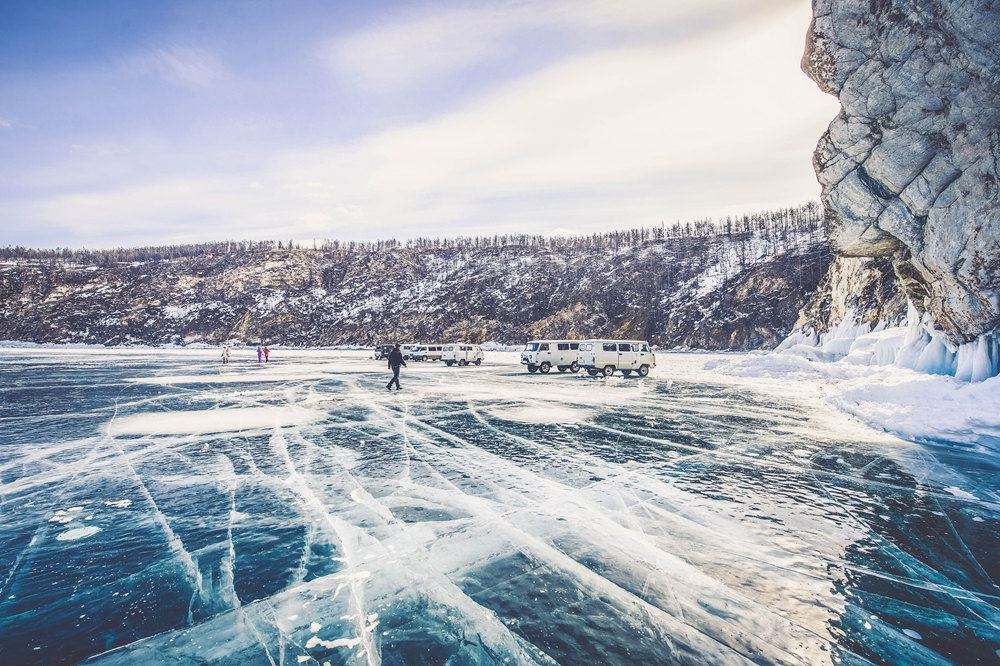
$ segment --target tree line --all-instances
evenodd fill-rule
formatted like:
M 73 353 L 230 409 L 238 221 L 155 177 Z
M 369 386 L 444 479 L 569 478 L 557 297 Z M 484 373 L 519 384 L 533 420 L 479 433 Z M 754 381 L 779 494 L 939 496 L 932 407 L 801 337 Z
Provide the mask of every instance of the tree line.
M 101 249 L 73 248 L 60 247 L 51 249 L 16 246 L 0 247 L 0 261 L 18 260 L 103 266 L 125 263 L 166 261 L 187 258 L 258 254 L 277 250 L 318 252 L 326 256 L 368 252 L 382 252 L 399 249 L 483 249 L 488 250 L 515 247 L 537 248 L 558 251 L 620 249 L 673 239 L 702 239 L 718 236 L 757 236 L 781 242 L 792 235 L 824 229 L 823 208 L 815 201 L 803 205 L 756 212 L 716 219 L 706 218 L 691 222 L 618 230 L 575 236 L 551 236 L 520 234 L 503 234 L 449 238 L 418 237 L 402 241 L 394 239 L 363 241 L 348 241 L 332 239 L 310 242 L 233 240 L 188 244 Z

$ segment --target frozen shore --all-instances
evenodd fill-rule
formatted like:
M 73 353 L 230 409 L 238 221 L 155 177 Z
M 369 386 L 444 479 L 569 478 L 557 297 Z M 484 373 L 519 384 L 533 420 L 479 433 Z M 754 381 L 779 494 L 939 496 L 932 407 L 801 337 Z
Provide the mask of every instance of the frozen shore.
M 778 353 L 758 353 L 710 360 L 705 363 L 706 372 L 747 380 L 765 380 L 767 384 L 781 383 L 781 390 L 815 390 L 830 405 L 857 418 L 870 426 L 916 441 L 947 441 L 979 446 L 1000 453 L 1000 376 L 973 383 L 941 375 L 931 375 L 900 367 L 857 365 L 844 360 L 831 362 Z
M 875 428 L 915 441 L 948 441 L 1000 451 L 1000 376 L 972 383 L 941 375 L 930 375 L 901 367 L 860 365 L 846 359 L 831 361 L 778 352 L 730 353 L 672 351 L 658 353 L 658 367 L 653 373 L 661 378 L 717 383 L 750 383 L 762 390 L 780 394 L 811 395 Z M 220 348 L 211 346 L 109 347 L 90 345 L 31 344 L 0 341 L 0 356 L 51 355 L 58 358 L 71 356 L 102 357 L 144 357 L 215 360 Z M 337 357 L 366 358 L 371 352 L 358 346 L 329 348 L 288 348 L 273 346 L 274 359 L 303 359 L 307 357 Z M 519 365 L 519 354 L 514 351 L 486 350 L 486 364 Z M 255 362 L 253 347 L 233 347 L 233 366 Z

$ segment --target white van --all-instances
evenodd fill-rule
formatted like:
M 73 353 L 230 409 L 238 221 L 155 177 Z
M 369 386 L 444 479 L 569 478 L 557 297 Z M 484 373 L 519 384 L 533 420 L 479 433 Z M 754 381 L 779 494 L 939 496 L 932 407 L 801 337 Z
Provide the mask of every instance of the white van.
M 479 345 L 475 345 L 464 343 L 442 345 L 441 357 L 448 366 L 457 365 L 463 366 L 468 364 L 481 365 L 483 358 L 483 353 Z
M 425 348 L 421 345 L 415 344 L 405 344 L 401 346 L 401 352 L 404 360 L 413 360 L 417 358 L 417 354 L 421 352 Z
M 562 373 L 568 370 L 574 373 L 579 371 L 578 355 L 579 341 L 565 340 L 534 340 L 527 343 L 521 355 L 521 364 L 525 365 L 530 373 L 540 372 L 547 373 L 555 366 Z
M 624 377 L 629 377 L 634 371 L 641 377 L 645 377 L 656 364 L 655 357 L 647 341 L 631 340 L 587 340 L 580 343 L 577 362 L 592 376 L 597 376 L 602 374 L 606 377 L 613 375 L 615 371 L 621 371 Z
M 415 351 L 413 355 L 414 360 L 423 361 L 440 361 L 442 357 L 442 351 L 443 345 L 439 344 L 431 344 L 427 345 L 421 345 L 419 350 Z

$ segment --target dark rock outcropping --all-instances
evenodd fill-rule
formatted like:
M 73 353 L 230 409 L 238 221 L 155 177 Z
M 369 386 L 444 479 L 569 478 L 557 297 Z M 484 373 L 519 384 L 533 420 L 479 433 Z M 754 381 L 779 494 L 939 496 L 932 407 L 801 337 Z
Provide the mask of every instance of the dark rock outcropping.
M 935 327 L 954 345 L 970 342 L 1000 326 L 1000 67 L 1000 4 L 994 0 L 813 0 L 814 15 L 802 63 L 804 71 L 825 91 L 838 97 L 843 108 L 819 142 L 814 159 L 834 249 L 841 257 L 889 258 L 897 281 L 920 314 L 929 313 Z M 874 264 L 859 262 L 849 270 L 868 269 Z M 844 275 L 831 275 L 829 280 L 842 280 Z
M 828 271 L 819 284 L 815 292 L 800 312 L 795 330 L 819 336 L 826 333 L 845 320 L 872 328 L 904 324 L 907 313 L 907 301 L 889 259 L 885 257 L 871 258 L 837 256 L 831 263 Z

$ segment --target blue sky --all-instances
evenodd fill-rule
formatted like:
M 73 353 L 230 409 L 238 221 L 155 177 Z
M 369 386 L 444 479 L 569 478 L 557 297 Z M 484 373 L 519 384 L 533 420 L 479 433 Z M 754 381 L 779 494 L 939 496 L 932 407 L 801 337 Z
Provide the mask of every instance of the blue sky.
M 549 2 L 69 2 L 0 2 L 0 244 L 112 246 L 235 238 L 355 239 L 519 232 L 558 234 L 650 224 L 804 202 L 819 194 L 809 161 L 815 141 L 838 108 L 797 69 L 810 13 L 808 0 L 553 0 Z

